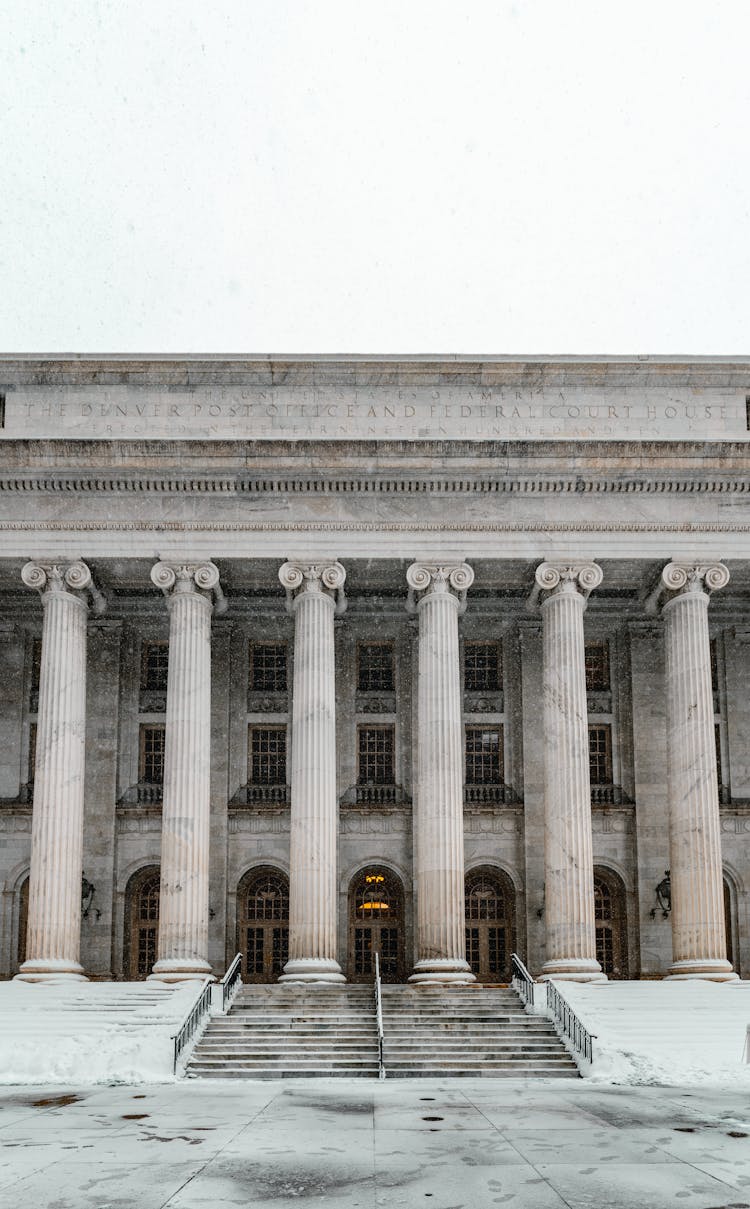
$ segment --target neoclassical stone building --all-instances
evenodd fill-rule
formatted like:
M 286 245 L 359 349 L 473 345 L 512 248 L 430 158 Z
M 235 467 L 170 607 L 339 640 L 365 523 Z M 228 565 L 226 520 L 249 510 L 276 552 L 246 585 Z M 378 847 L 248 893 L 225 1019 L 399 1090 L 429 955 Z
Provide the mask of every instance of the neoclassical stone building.
M 0 973 L 5 977 L 177 980 L 223 969 L 240 950 L 247 980 L 370 980 L 376 949 L 390 980 L 506 982 L 514 949 L 536 974 L 571 978 L 734 977 L 750 973 L 750 360 L 634 358 L 23 358 L 0 361 L 0 886 Z

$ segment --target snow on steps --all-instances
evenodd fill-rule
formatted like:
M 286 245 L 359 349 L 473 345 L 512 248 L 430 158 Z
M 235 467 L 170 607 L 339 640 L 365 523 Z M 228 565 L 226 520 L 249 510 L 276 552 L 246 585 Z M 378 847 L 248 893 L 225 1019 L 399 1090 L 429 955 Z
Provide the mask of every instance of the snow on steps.
M 174 988 L 154 982 L 31 983 L 13 981 L 0 983 L 0 1084 L 37 1083 L 73 1083 L 80 1084 L 172 1081 L 173 1044 L 171 1039 L 195 1000 L 200 984 L 191 981 Z
M 717 1082 L 750 1083 L 750 1065 L 743 1062 L 746 1029 L 750 1021 L 750 982 L 719 983 L 697 980 L 673 981 L 643 981 L 579 984 L 557 981 L 558 989 L 589 1032 L 595 1035 L 593 1046 L 594 1061 L 589 1074 L 584 1068 L 581 1073 L 597 1082 L 670 1085 Z

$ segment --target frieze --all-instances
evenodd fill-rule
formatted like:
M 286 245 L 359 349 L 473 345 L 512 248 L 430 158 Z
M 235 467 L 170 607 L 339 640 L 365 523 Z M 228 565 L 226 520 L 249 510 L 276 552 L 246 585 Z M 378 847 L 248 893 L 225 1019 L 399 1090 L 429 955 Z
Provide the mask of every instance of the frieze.
M 161 832 L 161 811 L 135 811 L 131 810 L 123 811 L 118 810 L 116 820 L 116 830 L 119 835 Z
M 228 821 L 228 830 L 230 834 L 246 833 L 257 834 L 282 834 L 290 831 L 290 818 L 288 812 L 278 813 L 265 812 L 261 815 L 246 813 L 230 814 Z
M 729 812 L 723 809 L 720 816 L 720 824 L 722 833 L 735 834 L 750 834 L 750 811 L 742 812 Z
M 522 811 L 505 808 L 500 808 L 496 810 L 474 810 L 464 808 L 464 832 L 468 835 L 501 834 L 520 834 L 522 830 Z
M 32 824 L 31 812 L 23 814 L 3 812 L 0 815 L 0 832 L 5 833 L 30 833 Z
M 627 834 L 633 831 L 633 808 L 624 810 L 609 808 L 605 810 L 592 809 L 592 833 L 597 834 Z
M 348 807 L 340 811 L 340 831 L 344 834 L 376 834 L 380 835 L 406 832 L 410 830 L 412 825 L 410 812 L 391 810 L 358 809 L 354 807 Z
M 475 522 L 425 521 L 414 522 L 341 520 L 335 521 L 228 521 L 199 522 L 186 520 L 168 521 L 85 520 L 77 518 L 73 521 L 3 520 L 0 524 L 2 532 L 78 532 L 233 533 L 376 533 L 387 532 L 412 534 L 416 531 L 441 534 L 447 532 L 487 534 L 548 533 L 679 534 L 725 534 L 750 533 L 750 522 L 720 521 L 603 522 L 580 520 L 565 522 L 543 521 L 496 522 L 492 521 Z

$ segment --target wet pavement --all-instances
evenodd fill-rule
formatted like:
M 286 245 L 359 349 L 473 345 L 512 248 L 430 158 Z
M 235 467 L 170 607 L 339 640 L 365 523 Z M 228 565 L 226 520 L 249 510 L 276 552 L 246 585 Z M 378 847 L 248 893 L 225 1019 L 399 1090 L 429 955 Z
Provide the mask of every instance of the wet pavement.
M 371 1082 L 362 1080 L 301 1080 L 266 1083 L 200 1082 L 155 1086 L 0 1088 L 0 1202 L 18 1209 L 125 1209 L 195 1209 L 249 1206 L 254 1208 L 317 1205 L 338 1209 L 427 1206 L 431 1209 L 586 1207 L 617 1209 L 750 1209 L 750 1102 L 745 1091 L 710 1088 L 605 1087 L 570 1081 L 531 1082 L 463 1079 Z

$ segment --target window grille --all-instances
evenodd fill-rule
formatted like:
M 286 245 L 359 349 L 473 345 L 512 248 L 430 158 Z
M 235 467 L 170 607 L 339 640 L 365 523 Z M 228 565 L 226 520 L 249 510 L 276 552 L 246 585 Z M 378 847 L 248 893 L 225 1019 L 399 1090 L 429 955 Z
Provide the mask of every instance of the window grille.
M 254 879 L 248 889 L 246 903 L 246 916 L 247 920 L 281 921 L 288 922 L 289 912 L 289 890 L 288 881 L 284 875 L 267 871 Z
M 250 754 L 249 783 L 257 785 L 286 785 L 286 727 L 250 727 Z
M 360 727 L 358 733 L 358 784 L 363 785 L 393 785 L 395 781 L 394 752 L 394 729 L 390 727 Z
M 261 692 L 287 692 L 287 647 L 285 643 L 265 644 L 251 644 L 250 665 L 250 687 L 252 691 Z
M 503 783 L 502 748 L 502 727 L 483 727 L 469 726 L 465 732 L 465 780 L 468 785 L 497 784 Z
M 38 698 L 40 683 L 41 662 L 42 650 L 42 642 L 41 638 L 34 638 L 32 644 L 31 675 L 30 688 L 33 704 L 32 708 L 36 710 L 36 703 Z
M 611 735 L 611 729 L 609 725 L 589 725 L 588 729 L 589 737 L 589 755 L 590 783 L 595 786 L 612 784 Z
M 37 737 L 37 723 L 31 723 L 29 730 L 29 749 L 28 772 L 28 784 L 33 785 L 35 778 L 35 768 Z
M 145 725 L 140 727 L 140 761 L 139 780 L 147 784 L 159 785 L 163 784 L 164 773 L 165 729 L 164 725 Z
M 394 690 L 394 663 L 393 648 L 391 644 L 377 643 L 361 643 L 358 648 L 358 691 L 369 691 L 390 692 Z
M 465 691 L 490 692 L 500 692 L 502 685 L 502 670 L 499 643 L 471 641 L 464 644 L 464 687 Z
M 141 691 L 151 691 L 166 692 L 167 688 L 169 643 L 165 641 L 143 643 L 142 651 L 141 674 Z
M 585 664 L 586 686 L 587 692 L 600 692 L 610 690 L 609 645 L 607 641 L 597 641 L 585 644 Z
M 711 677 L 712 691 L 715 695 L 719 692 L 718 677 L 718 647 L 717 640 L 715 637 L 710 640 L 710 659 Z

